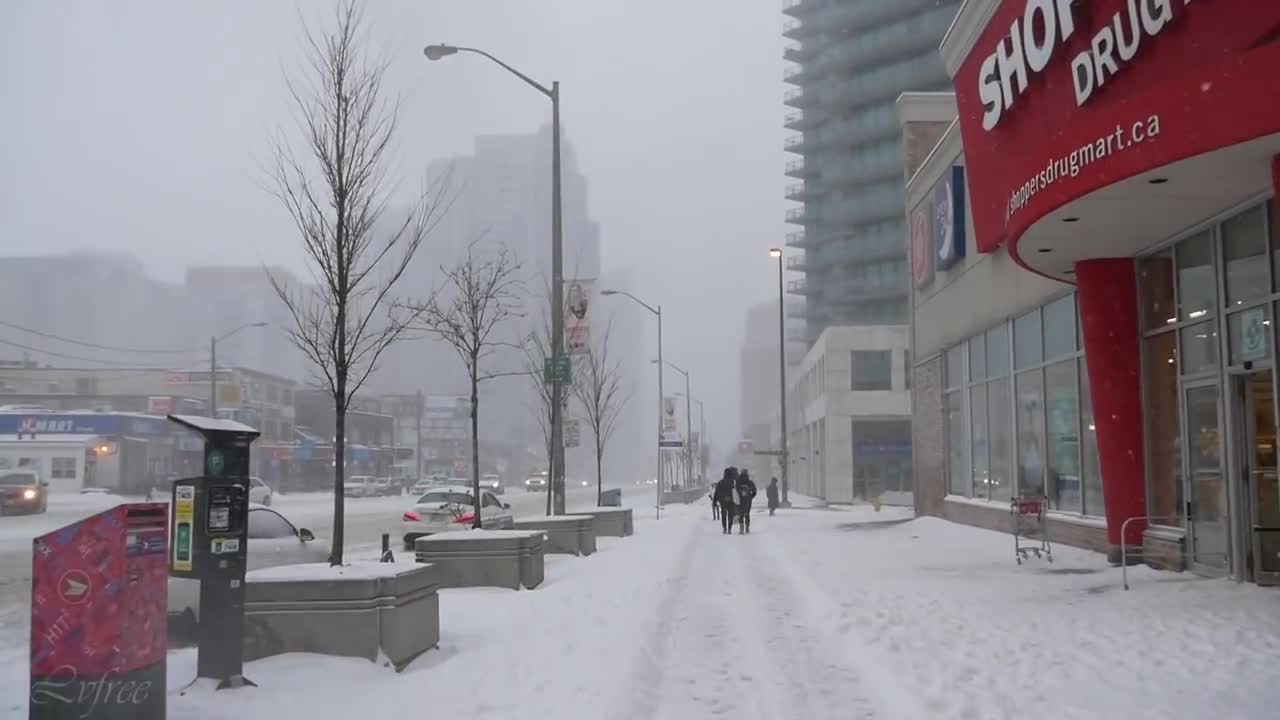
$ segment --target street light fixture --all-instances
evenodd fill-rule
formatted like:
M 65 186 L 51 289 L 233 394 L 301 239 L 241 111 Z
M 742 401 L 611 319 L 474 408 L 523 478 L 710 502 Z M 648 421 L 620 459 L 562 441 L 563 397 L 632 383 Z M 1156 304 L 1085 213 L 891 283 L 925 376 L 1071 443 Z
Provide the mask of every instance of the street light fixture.
M 435 44 L 424 47 L 423 53 L 428 60 L 435 61 L 460 53 L 472 53 L 480 55 L 498 65 L 547 97 L 552 103 L 552 278 L 551 317 L 551 358 L 553 368 L 559 368 L 564 350 L 563 276 L 562 243 L 560 94 L 558 80 L 548 88 L 485 51 L 475 48 L 442 44 Z M 552 484 L 557 513 L 564 512 L 564 456 L 562 403 L 564 390 L 558 373 L 552 373 L 551 404 Z
M 691 435 L 692 428 L 691 421 L 691 406 L 690 375 L 689 371 L 678 366 L 668 360 L 665 365 L 675 370 L 683 375 L 685 379 L 686 389 L 684 393 L 677 393 L 677 395 L 684 394 L 686 401 L 686 432 L 685 455 L 686 482 L 691 485 L 693 480 L 692 469 L 693 469 Z M 659 360 L 652 360 L 651 363 L 658 364 Z
M 663 464 L 661 460 L 661 443 L 663 438 L 662 423 L 662 407 L 664 396 L 663 373 L 660 367 L 658 375 L 658 382 L 659 408 L 657 429 L 658 451 L 656 495 L 656 517 L 660 519 L 662 503 L 663 474 Z M 651 306 L 630 293 L 626 291 L 604 289 L 599 293 L 603 296 L 623 295 L 657 316 L 658 342 L 658 363 L 662 364 L 662 319 L 661 306 Z
M 224 340 L 248 328 L 259 328 L 269 325 L 264 321 L 243 324 L 220 335 L 210 337 L 210 417 L 217 418 L 217 392 L 216 345 L 219 340 Z
M 769 255 L 777 260 L 778 268 L 778 308 L 779 372 L 781 449 L 780 463 L 781 469 L 781 507 L 789 507 L 788 453 L 787 406 L 786 379 L 785 316 L 783 279 L 783 250 L 779 247 L 769 249 Z

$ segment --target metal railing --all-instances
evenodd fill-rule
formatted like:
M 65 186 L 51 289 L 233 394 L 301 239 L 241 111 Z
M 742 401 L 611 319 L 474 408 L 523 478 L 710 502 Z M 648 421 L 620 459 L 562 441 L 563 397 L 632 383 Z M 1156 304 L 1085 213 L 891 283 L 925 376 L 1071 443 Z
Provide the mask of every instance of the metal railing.
M 1127 569 L 1128 545 L 1125 540 L 1127 536 L 1127 528 L 1132 521 L 1141 521 L 1145 522 L 1149 525 L 1152 520 L 1160 521 L 1181 520 L 1181 516 L 1163 516 L 1147 515 L 1145 516 L 1133 516 L 1123 521 L 1120 534 L 1121 552 L 1122 581 L 1123 589 L 1127 592 L 1130 588 L 1127 576 Z

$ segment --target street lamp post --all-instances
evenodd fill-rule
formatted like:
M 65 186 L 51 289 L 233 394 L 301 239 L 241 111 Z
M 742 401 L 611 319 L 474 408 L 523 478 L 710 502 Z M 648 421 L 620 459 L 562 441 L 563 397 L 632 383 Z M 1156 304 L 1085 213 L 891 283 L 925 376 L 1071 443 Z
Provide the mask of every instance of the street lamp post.
M 481 55 L 514 75 L 550 99 L 552 106 L 552 285 L 551 312 L 551 357 L 553 370 L 558 370 L 564 350 L 563 325 L 563 270 L 562 245 L 560 97 L 559 82 L 555 81 L 548 88 L 483 50 L 467 47 L 438 44 L 424 47 L 424 55 L 432 62 L 464 51 Z M 552 372 L 551 404 L 552 483 L 556 514 L 563 514 L 565 509 L 563 421 L 562 403 L 564 390 L 558 372 Z
M 781 248 L 771 248 L 769 252 L 771 257 L 776 258 L 778 263 L 778 299 L 779 319 L 778 323 L 779 351 L 780 408 L 781 454 L 780 458 L 781 472 L 781 507 L 790 507 L 789 498 L 788 465 L 787 397 L 786 388 L 785 313 L 783 279 L 783 252 Z
M 706 482 L 706 464 L 704 459 L 703 450 L 704 447 L 709 447 L 707 441 L 705 419 L 705 407 L 703 401 L 693 397 L 692 401 L 698 405 L 699 409 L 700 424 L 699 447 L 698 446 L 699 456 L 697 461 L 702 482 Z
M 668 361 L 665 364 L 683 375 L 686 382 L 686 390 L 683 394 L 686 400 L 686 424 L 685 461 L 686 483 L 691 486 L 693 477 L 692 473 L 693 469 L 691 435 L 692 430 L 691 413 L 690 372 Z
M 217 384 L 216 347 L 218 340 L 224 340 L 247 328 L 256 327 L 265 327 L 268 323 L 260 321 L 239 326 L 218 336 L 210 336 L 210 399 L 209 403 L 210 417 L 217 417 Z
M 603 289 L 600 294 L 604 296 L 622 295 L 629 298 L 649 311 L 657 317 L 658 340 L 657 344 L 659 369 L 658 376 L 658 386 L 659 406 L 657 431 L 658 451 L 656 494 L 656 518 L 661 518 L 663 479 L 664 481 L 663 465 L 661 456 L 663 435 L 662 426 L 664 392 L 662 367 L 663 359 L 662 336 L 662 314 L 660 305 L 653 307 L 626 291 Z

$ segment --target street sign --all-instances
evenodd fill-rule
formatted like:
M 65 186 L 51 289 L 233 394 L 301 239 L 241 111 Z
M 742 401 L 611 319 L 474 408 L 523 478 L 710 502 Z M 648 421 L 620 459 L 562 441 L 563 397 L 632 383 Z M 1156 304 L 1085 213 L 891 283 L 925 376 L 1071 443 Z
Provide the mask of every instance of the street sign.
M 581 434 L 580 421 L 576 419 L 568 419 L 564 421 L 563 435 L 565 448 L 575 448 L 580 446 L 581 438 Z
M 1266 310 L 1265 305 L 1239 312 L 1241 328 L 1241 343 L 1240 360 L 1245 361 L 1253 361 L 1267 358 Z
M 38 720 L 137 718 L 141 720 L 162 720 L 165 716 L 167 631 L 167 507 L 159 503 L 124 504 L 33 539 L 29 719 Z
M 584 279 L 574 279 L 566 281 L 565 301 L 564 334 L 565 352 L 571 355 L 584 354 L 590 349 L 590 338 L 591 310 L 594 303 L 594 280 Z
M 675 432 L 677 428 L 677 423 L 675 414 L 676 410 L 675 397 L 664 397 L 662 408 L 662 432 Z
M 660 448 L 681 448 L 684 446 L 684 442 L 678 439 L 672 440 L 663 439 L 665 440 L 660 440 L 659 445 Z
M 546 358 L 544 361 L 544 383 L 549 384 L 559 383 L 561 385 L 570 385 L 572 382 L 572 361 L 570 356 L 566 355 L 562 355 L 558 358 Z

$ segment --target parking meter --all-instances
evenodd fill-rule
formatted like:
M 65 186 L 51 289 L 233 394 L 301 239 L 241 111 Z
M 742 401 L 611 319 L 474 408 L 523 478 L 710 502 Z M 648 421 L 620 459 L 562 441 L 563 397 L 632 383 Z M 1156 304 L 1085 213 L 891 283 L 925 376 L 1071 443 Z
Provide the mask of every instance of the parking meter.
M 205 442 L 203 476 L 175 480 L 172 491 L 170 576 L 193 579 L 200 581 L 198 628 L 197 676 L 217 680 L 219 689 L 253 684 L 243 677 L 244 587 L 247 562 L 250 445 L 259 435 L 257 430 L 237 422 L 197 416 L 169 415 L 171 421 L 201 434 Z

